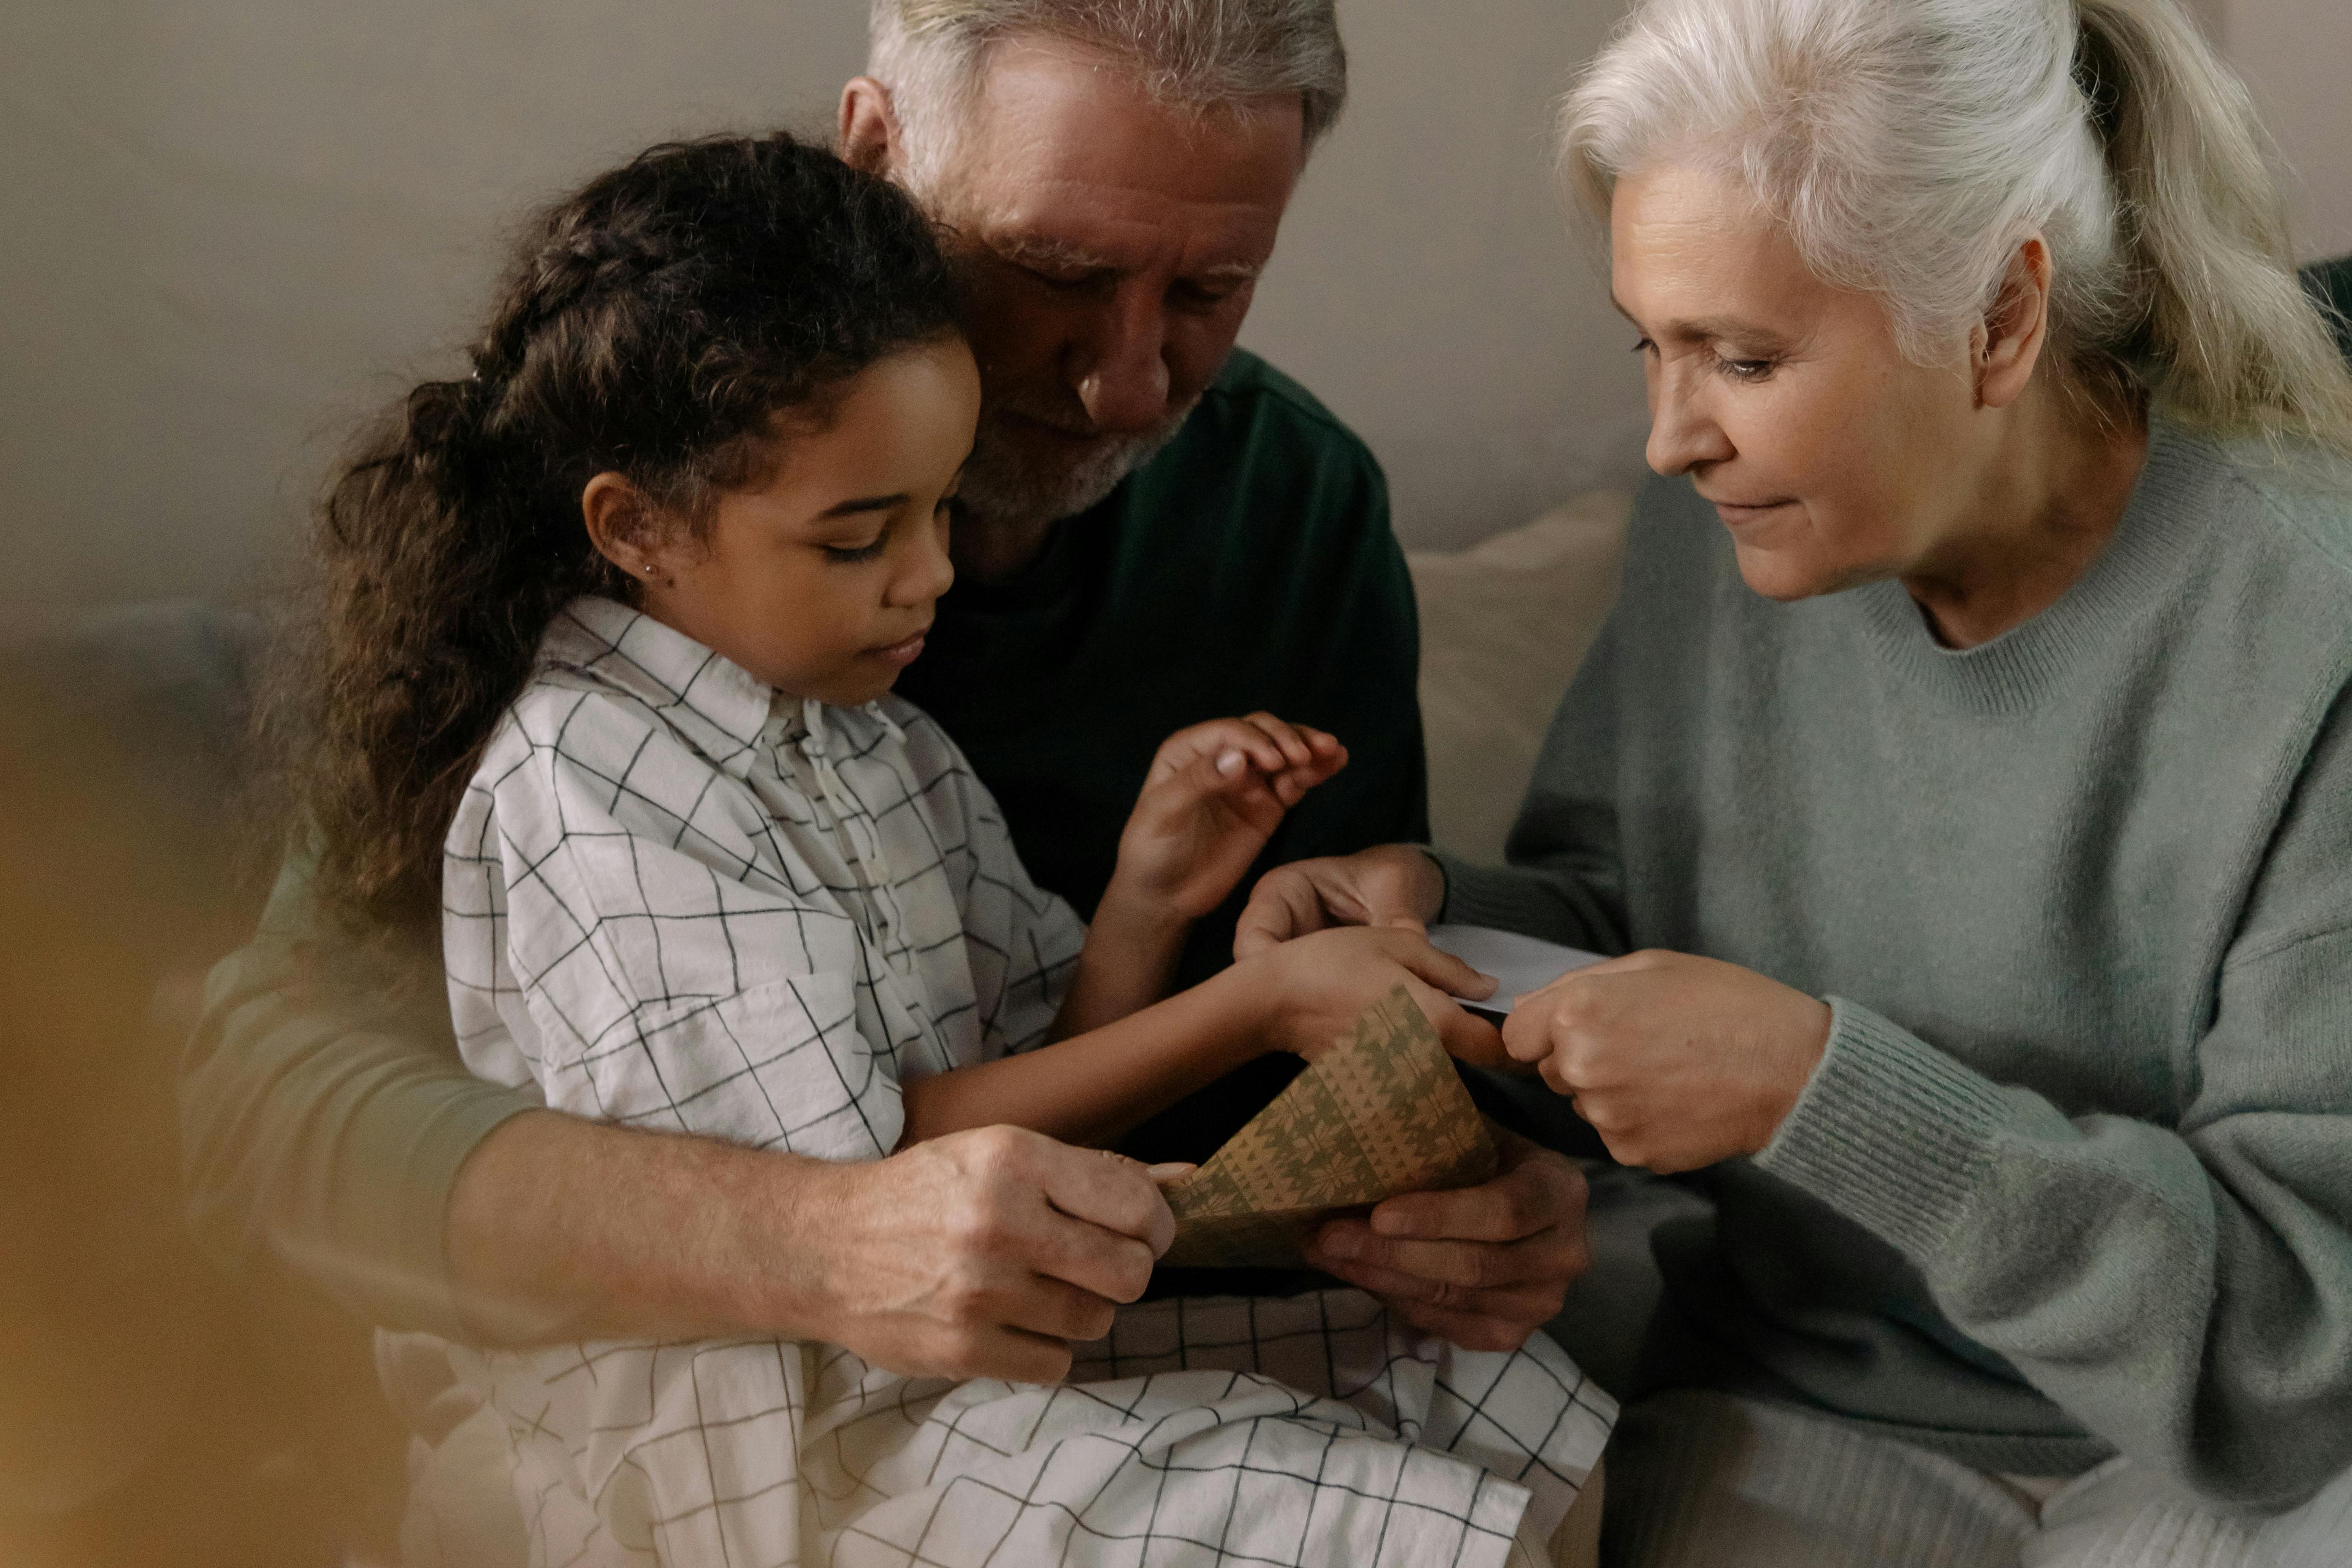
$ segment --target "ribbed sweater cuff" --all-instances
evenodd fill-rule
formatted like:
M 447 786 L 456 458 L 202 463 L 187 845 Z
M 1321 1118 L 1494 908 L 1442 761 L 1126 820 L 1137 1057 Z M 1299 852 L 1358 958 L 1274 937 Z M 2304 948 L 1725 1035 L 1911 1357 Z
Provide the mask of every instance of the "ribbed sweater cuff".
M 1990 1082 L 1863 1006 L 1832 996 L 1832 1024 L 1826 1051 L 1798 1103 L 1755 1164 L 1821 1198 L 1915 1258 L 1941 1247 L 1964 1213 L 2009 1107 L 2000 1090 Z
M 448 1207 L 462 1168 L 489 1134 L 518 1113 L 544 1107 L 538 1102 L 511 1090 L 487 1083 L 461 1086 L 454 1082 L 442 1087 L 441 1103 L 426 1115 L 408 1148 L 407 1168 L 413 1177 L 414 1199 L 396 1218 L 395 1263 L 415 1282 L 415 1292 L 404 1301 L 393 1295 L 376 1304 L 379 1318 L 404 1306 L 397 1326 L 414 1327 L 451 1339 L 478 1338 L 478 1331 L 457 1300 L 447 1252 Z
M 1439 918 L 1447 923 L 1482 925 L 1540 937 L 1575 946 L 1585 940 L 1559 894 L 1543 873 L 1513 867 L 1479 865 L 1432 848 L 1423 848 L 1445 876 L 1446 890 Z

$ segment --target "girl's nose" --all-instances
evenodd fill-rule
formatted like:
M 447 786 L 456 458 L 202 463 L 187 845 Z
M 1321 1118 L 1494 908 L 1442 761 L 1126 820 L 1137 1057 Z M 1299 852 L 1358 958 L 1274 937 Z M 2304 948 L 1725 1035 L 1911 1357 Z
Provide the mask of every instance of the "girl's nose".
M 887 601 L 898 606 L 926 605 L 942 596 L 951 585 L 956 574 L 948 549 L 948 524 L 943 517 L 931 526 L 911 529 L 911 548 L 905 555 L 901 568 L 894 576 Z

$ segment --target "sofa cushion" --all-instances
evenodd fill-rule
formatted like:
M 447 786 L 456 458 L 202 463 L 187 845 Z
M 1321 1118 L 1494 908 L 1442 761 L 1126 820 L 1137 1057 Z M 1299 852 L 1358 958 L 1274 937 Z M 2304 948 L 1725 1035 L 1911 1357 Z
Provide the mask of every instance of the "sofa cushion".
M 1458 552 L 1410 551 L 1407 558 L 1420 603 L 1422 647 L 1421 702 L 1427 742 L 1433 837 L 1437 845 L 1468 859 L 1498 861 L 1554 710 L 1616 597 L 1631 498 L 1622 492 L 1594 492 L 1577 497 L 1530 522 Z

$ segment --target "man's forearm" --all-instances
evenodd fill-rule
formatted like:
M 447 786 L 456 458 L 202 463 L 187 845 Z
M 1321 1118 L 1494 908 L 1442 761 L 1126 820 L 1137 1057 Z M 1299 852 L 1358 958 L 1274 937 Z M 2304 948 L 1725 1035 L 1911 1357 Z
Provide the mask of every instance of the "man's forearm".
M 642 1337 L 685 1339 L 756 1333 L 817 1338 L 826 1314 L 818 1253 L 807 1219 L 824 1206 L 824 1187 L 843 1167 L 803 1156 L 745 1148 L 697 1137 L 623 1128 L 543 1110 L 514 1117 L 488 1134 L 461 1170 L 449 1203 L 447 1241 L 451 1279 L 466 1320 L 487 1343 L 530 1343 L 562 1338 Z
M 1142 1169 L 1003 1126 L 939 1139 L 884 1159 L 838 1163 L 597 1124 L 548 1111 L 518 1116 L 487 1138 L 459 1176 L 449 1220 L 452 1266 L 478 1339 L 519 1344 L 564 1338 L 705 1339 L 755 1335 L 839 1344 L 877 1365 L 911 1375 L 1055 1382 L 1068 1371 L 1070 1343 L 1107 1333 L 1115 1303 L 1136 1300 L 1173 1228 L 1165 1204 Z

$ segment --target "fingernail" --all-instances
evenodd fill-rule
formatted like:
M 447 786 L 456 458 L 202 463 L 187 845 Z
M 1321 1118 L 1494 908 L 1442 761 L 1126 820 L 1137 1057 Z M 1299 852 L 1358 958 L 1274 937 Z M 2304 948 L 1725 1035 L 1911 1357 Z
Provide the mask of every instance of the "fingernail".
M 1245 758 L 1239 751 L 1230 751 L 1220 756 L 1215 767 L 1220 773 L 1230 776 L 1239 773 L 1245 765 Z
M 1146 1171 L 1147 1176 L 1156 1183 L 1164 1183 L 1177 1179 L 1188 1175 L 1197 1169 L 1197 1166 L 1190 1162 L 1168 1162 L 1149 1166 Z
M 1373 1229 L 1381 1235 L 1391 1237 L 1405 1237 L 1412 1234 L 1412 1228 L 1403 1216 L 1376 1209 L 1369 1219 Z
M 1362 1239 L 1350 1231 L 1341 1231 L 1318 1239 L 1316 1249 L 1322 1253 L 1336 1259 L 1345 1260 L 1356 1259 L 1362 1251 Z

